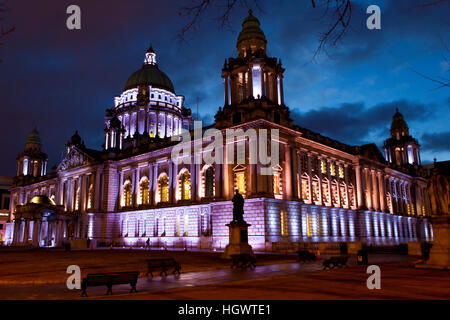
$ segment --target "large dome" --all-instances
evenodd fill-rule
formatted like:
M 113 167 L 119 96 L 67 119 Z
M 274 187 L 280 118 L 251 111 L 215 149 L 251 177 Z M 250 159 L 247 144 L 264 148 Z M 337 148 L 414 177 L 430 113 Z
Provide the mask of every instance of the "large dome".
M 173 93 L 175 93 L 174 87 L 172 82 L 168 76 L 164 72 L 159 69 L 157 65 L 145 65 L 139 70 L 138 70 L 131 75 L 127 81 L 125 86 L 125 90 L 136 88 L 141 84 L 150 85 L 153 87 L 167 90 Z

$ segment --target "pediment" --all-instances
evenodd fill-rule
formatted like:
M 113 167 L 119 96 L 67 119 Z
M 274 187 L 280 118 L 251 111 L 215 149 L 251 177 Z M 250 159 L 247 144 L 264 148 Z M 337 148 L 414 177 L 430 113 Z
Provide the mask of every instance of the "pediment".
M 84 152 L 79 149 L 75 147 L 73 147 L 58 166 L 57 171 L 63 170 L 62 171 L 77 167 L 83 166 L 92 162 L 94 159 Z

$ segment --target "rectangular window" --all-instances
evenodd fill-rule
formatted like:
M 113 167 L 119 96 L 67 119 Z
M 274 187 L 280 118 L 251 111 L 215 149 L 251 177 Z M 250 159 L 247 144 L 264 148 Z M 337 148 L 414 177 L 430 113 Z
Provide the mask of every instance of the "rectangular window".
M 334 163 L 332 163 L 330 168 L 331 170 L 331 176 L 336 176 L 336 167 Z
M 343 179 L 344 177 L 344 170 L 343 166 L 339 166 L 339 178 Z
M 312 228 L 312 218 L 310 213 L 309 212 L 306 216 L 307 220 L 307 236 L 310 237 L 313 235 Z
M 282 211 L 280 212 L 281 228 L 281 236 L 288 236 L 288 228 L 287 213 L 286 211 Z
M 327 171 L 326 166 L 326 162 L 325 160 L 321 160 L 321 170 L 322 174 L 326 174 L 327 173 L 326 169 Z

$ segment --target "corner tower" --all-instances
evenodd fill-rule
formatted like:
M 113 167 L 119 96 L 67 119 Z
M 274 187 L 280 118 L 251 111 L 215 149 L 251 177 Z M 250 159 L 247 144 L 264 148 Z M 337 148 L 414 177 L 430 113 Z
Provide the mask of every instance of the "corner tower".
M 40 138 L 39 133 L 35 127 L 31 132 L 26 142 L 25 150 L 17 156 L 17 165 L 16 176 L 28 176 L 37 177 L 46 175 L 47 165 L 47 155 L 41 151 L 42 144 Z
M 266 55 L 266 46 L 267 42 L 264 33 L 261 29 L 259 20 L 249 11 L 249 16 L 243 21 L 241 30 L 236 45 L 238 54 L 236 58 L 226 59 L 222 70 L 222 76 L 224 83 L 225 94 L 224 107 L 219 109 L 215 117 L 217 128 L 226 127 L 261 118 L 286 126 L 292 126 L 292 121 L 289 117 L 289 109 L 284 105 L 283 90 L 283 74 L 285 70 L 282 67 L 281 60 Z
M 403 116 L 397 108 L 393 118 L 390 130 L 391 134 L 390 138 L 384 141 L 384 152 L 386 161 L 396 166 L 413 165 L 421 165 L 420 152 L 420 145 L 416 139 L 409 135 L 409 128 Z

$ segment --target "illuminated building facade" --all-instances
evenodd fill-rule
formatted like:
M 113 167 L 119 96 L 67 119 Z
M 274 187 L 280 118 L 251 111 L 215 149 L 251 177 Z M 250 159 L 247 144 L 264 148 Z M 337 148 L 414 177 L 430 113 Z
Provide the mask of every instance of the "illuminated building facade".
M 170 159 L 175 143 L 169 138 L 179 135 L 183 128 L 191 129 L 192 119 L 190 109 L 184 107 L 184 97 L 176 95 L 171 80 L 158 68 L 155 51 L 151 47 L 146 53 L 143 67 L 129 78 L 122 94 L 114 99 L 114 106 L 105 113 L 105 142 L 102 152 L 86 148 L 77 132 L 67 144 L 67 154 L 55 171 L 47 173 L 45 155 L 19 155 L 17 174 L 11 193 L 11 220 L 7 241 L 15 245 L 28 244 L 43 246 L 58 246 L 68 240 L 92 240 L 100 246 L 113 242 L 119 245 L 144 244 L 148 238 L 153 246 L 188 246 L 223 249 L 228 242 L 228 229 L 225 225 L 232 220 L 232 197 L 236 188 L 246 198 L 244 219 L 249 223 L 249 243 L 257 250 L 276 250 L 282 247 L 314 242 L 332 243 L 345 242 L 360 242 L 376 245 L 391 245 L 432 239 L 432 230 L 427 218 L 430 212 L 425 179 L 421 176 L 420 145 L 409 135 L 407 126 L 399 112 L 395 114 L 391 129 L 392 137 L 385 142 L 385 158 L 374 144 L 350 146 L 320 135 L 293 124 L 289 109 L 284 102 L 283 81 L 284 69 L 279 59 L 266 56 L 267 41 L 258 21 L 251 13 L 244 21 L 237 42 L 238 57 L 226 59 L 222 71 L 224 86 L 224 106 L 218 109 L 213 127 L 225 133 L 229 128 L 258 133 L 263 129 L 279 129 L 279 163 L 271 167 L 272 175 L 261 175 L 261 169 L 267 165 L 259 161 L 255 163 L 175 163 Z M 247 136 L 242 139 L 233 139 L 231 145 L 237 149 L 239 143 L 244 143 L 246 156 L 253 144 Z M 33 145 L 36 152 L 40 152 L 40 142 Z M 192 144 L 209 144 L 200 139 Z M 193 152 L 187 156 L 193 159 L 198 155 Z

